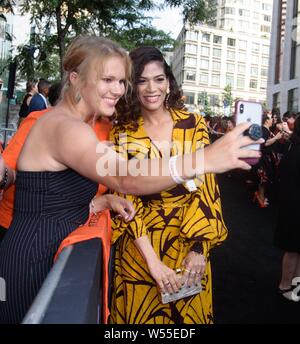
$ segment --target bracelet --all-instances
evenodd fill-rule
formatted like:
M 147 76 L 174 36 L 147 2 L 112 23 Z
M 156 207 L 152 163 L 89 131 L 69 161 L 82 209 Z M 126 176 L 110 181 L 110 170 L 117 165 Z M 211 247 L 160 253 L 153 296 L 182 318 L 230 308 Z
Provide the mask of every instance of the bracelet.
M 169 171 L 172 178 L 176 184 L 181 184 L 185 182 L 185 180 L 181 178 L 181 177 L 178 172 L 176 164 L 178 156 L 177 154 L 176 156 L 172 156 L 169 161 Z
M 3 177 L 1 182 L 0 185 L 0 190 L 4 189 L 8 181 L 8 169 L 9 168 L 5 167 L 4 177 Z

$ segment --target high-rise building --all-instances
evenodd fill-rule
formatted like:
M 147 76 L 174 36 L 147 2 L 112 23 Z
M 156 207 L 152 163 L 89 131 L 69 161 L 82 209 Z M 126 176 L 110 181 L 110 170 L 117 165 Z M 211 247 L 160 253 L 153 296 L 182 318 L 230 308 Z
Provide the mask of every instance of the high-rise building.
M 281 114 L 287 111 L 291 111 L 296 112 L 300 111 L 300 0 L 274 0 L 273 11 L 272 29 L 270 57 L 269 80 L 267 93 L 268 95 L 268 103 L 270 108 L 279 108 Z
M 191 28 L 187 23 L 182 29 L 177 39 L 179 44 L 173 54 L 172 65 L 174 74 L 186 97 L 186 104 L 192 109 L 202 111 L 207 101 L 215 113 L 231 112 L 223 98 L 224 87 L 230 85 L 233 98 L 265 102 L 266 94 L 268 71 L 271 23 L 272 7 L 273 0 L 217 0 L 217 15 L 213 24 L 208 25 L 200 24 Z

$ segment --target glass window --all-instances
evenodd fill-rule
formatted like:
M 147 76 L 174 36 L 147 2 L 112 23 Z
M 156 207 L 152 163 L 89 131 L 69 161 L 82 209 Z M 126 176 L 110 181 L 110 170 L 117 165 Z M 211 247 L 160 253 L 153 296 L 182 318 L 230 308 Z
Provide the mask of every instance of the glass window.
M 250 79 L 250 88 L 255 89 L 257 89 L 257 80 L 255 79 Z
M 211 95 L 209 96 L 210 100 L 210 105 L 213 106 L 219 106 L 219 96 L 217 95 Z
M 205 32 L 202 32 L 202 41 L 205 42 L 210 42 L 210 34 Z
M 231 63 L 227 63 L 227 71 L 229 72 L 233 72 L 234 73 L 235 68 L 235 64 Z
M 269 50 L 271 48 L 267 45 L 262 45 L 262 53 L 268 55 L 269 54 Z
M 219 86 L 220 84 L 220 75 L 214 74 L 212 76 L 212 82 L 211 82 L 213 86 Z
M 209 47 L 203 46 L 201 48 L 201 55 L 208 56 L 209 56 L 210 51 Z
M 239 9 L 239 16 L 248 17 L 250 16 L 250 11 L 245 9 Z
M 242 64 L 238 64 L 238 73 L 243 74 L 247 73 L 246 72 L 246 66 Z
M 198 32 L 196 31 L 187 31 L 186 34 L 186 39 L 189 40 L 193 40 L 198 41 Z
M 260 90 L 261 89 L 262 90 L 266 90 L 267 85 L 267 81 L 265 80 L 261 80 Z
M 213 48 L 213 56 L 216 57 L 221 57 L 221 49 L 215 48 Z
M 196 72 L 194 71 L 186 71 L 185 75 L 185 79 L 191 81 L 195 81 L 196 79 Z
M 235 47 L 236 43 L 236 40 L 232 38 L 228 38 L 227 40 L 227 44 L 228 46 Z
M 258 67 L 254 66 L 251 66 L 251 75 L 257 76 L 258 74 Z
M 200 77 L 199 79 L 200 83 L 204 84 L 208 84 L 208 74 L 202 73 L 200 73 Z
M 271 29 L 271 27 L 266 25 L 261 25 L 261 32 L 270 33 Z
M 298 88 L 293 88 L 295 89 L 290 89 L 288 92 L 288 110 L 294 112 L 298 112 Z
M 205 69 L 209 69 L 209 60 L 205 59 L 201 59 L 200 62 L 200 68 Z
M 259 63 L 259 56 L 257 55 L 251 55 L 251 62 L 257 64 Z
M 235 8 L 231 7 L 225 7 L 225 14 L 228 14 L 235 15 Z
M 253 41 L 252 46 L 252 52 L 258 53 L 260 49 L 260 45 L 258 43 L 254 43 Z
M 191 44 L 186 44 L 186 52 L 192 54 L 197 54 L 197 45 Z
M 241 61 L 245 61 L 246 59 L 246 54 L 241 52 L 239 52 L 238 55 L 238 60 Z
M 268 70 L 266 68 L 262 68 L 261 71 L 261 76 L 266 77 L 268 76 Z
M 222 44 L 222 36 L 214 35 L 213 38 L 213 43 L 220 44 Z
M 196 67 L 197 63 L 197 59 L 195 58 L 189 57 L 185 57 L 185 64 L 189 66 Z
M 239 20 L 238 23 L 239 29 L 242 30 L 248 30 L 250 26 L 249 21 Z
M 226 85 L 229 85 L 233 87 L 234 85 L 234 79 L 233 75 L 226 75 Z
M 212 69 L 215 70 L 220 70 L 221 68 L 221 63 L 217 61 L 213 61 L 212 64 Z
M 235 60 L 235 52 L 233 51 L 228 50 L 227 53 L 227 58 L 231 60 Z
M 239 46 L 237 46 L 241 49 L 246 50 L 247 48 L 247 41 L 243 40 L 239 40 Z
M 186 104 L 194 104 L 195 94 L 190 92 L 188 92 L 184 93 L 184 94 L 186 98 Z
M 237 81 L 237 88 L 244 88 L 245 86 L 245 79 L 243 78 L 239 78 L 238 76 Z
M 264 65 L 268 65 L 269 61 L 269 59 L 265 57 L 262 57 L 262 64 Z

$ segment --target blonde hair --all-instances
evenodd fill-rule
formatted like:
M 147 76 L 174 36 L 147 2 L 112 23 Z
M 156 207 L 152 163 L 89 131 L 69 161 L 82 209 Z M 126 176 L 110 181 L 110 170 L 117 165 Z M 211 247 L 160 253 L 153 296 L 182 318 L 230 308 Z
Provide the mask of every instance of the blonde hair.
M 86 81 L 89 75 L 89 72 L 92 68 L 97 74 L 97 78 L 100 78 L 103 70 L 103 65 L 110 57 L 117 56 L 121 57 L 124 61 L 125 69 L 125 97 L 130 86 L 131 68 L 131 61 L 127 52 L 116 43 L 106 38 L 94 36 L 79 36 L 74 39 L 68 48 L 63 60 L 64 75 L 62 87 L 62 98 L 66 100 L 73 105 L 77 104 L 80 92 Z M 71 72 L 75 72 L 78 74 L 80 82 L 78 88 L 76 88 L 69 82 Z

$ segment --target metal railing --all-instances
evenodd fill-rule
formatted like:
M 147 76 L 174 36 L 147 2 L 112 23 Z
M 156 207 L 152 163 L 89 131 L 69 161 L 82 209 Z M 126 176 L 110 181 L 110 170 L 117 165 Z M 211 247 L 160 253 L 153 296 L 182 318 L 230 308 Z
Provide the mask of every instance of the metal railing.
M 100 324 L 102 320 L 102 243 L 100 239 L 91 239 L 65 248 L 61 253 L 57 261 L 49 273 L 34 301 L 23 320 L 22 324 Z

